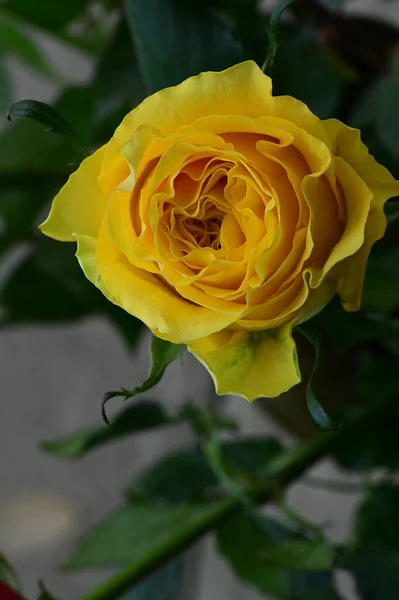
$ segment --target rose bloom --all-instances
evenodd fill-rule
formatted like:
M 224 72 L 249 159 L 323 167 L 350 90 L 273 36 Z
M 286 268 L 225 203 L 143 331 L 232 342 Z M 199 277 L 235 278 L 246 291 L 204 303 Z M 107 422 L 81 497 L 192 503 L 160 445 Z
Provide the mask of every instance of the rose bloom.
M 358 310 L 367 260 L 372 244 L 384 234 L 386 222 L 382 207 L 387 199 L 399 193 L 399 185 L 385 168 L 378 164 L 362 143 L 359 132 L 334 119 L 321 121 L 302 102 L 287 96 L 273 97 L 271 80 L 251 60 L 221 72 L 207 72 L 150 96 L 126 116 L 110 141 L 84 161 L 55 198 L 48 218 L 41 226 L 42 232 L 60 241 L 78 242 L 77 257 L 85 275 L 113 302 L 144 322 L 158 338 L 184 344 L 210 370 L 219 394 L 234 393 L 251 400 L 261 396 L 274 397 L 301 381 L 292 329 L 312 316 L 338 294 L 345 310 Z

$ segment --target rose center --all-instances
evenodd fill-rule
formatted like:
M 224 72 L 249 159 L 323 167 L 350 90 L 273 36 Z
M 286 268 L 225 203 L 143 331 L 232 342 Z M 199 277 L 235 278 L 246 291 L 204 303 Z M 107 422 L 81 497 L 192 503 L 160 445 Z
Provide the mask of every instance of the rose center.
M 188 217 L 185 221 L 185 226 L 188 233 L 192 236 L 199 247 L 210 247 L 217 250 L 221 248 L 220 237 L 220 230 L 222 222 L 221 218 L 217 217 L 208 218 L 203 220 L 191 217 Z

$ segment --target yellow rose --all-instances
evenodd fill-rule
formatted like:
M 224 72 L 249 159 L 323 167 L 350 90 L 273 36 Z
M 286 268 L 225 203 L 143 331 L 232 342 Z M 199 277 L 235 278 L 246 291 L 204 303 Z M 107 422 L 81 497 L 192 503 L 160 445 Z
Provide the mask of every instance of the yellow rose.
M 54 200 L 48 219 L 40 226 L 43 233 L 61 241 L 78 241 L 77 257 L 87 277 L 113 302 L 143 321 L 159 338 L 186 345 L 211 372 L 219 394 L 234 393 L 252 400 L 261 396 L 275 397 L 301 381 L 293 338 L 292 327 L 320 311 L 337 292 L 346 310 L 358 310 L 367 258 L 372 244 L 384 234 L 386 223 L 382 207 L 387 199 L 399 193 L 399 185 L 385 168 L 375 161 L 361 141 L 359 132 L 335 120 L 320 121 L 303 103 L 291 97 L 272 97 L 270 80 L 251 60 L 219 73 L 203 73 L 153 95 L 127 115 L 110 141 L 82 163 Z

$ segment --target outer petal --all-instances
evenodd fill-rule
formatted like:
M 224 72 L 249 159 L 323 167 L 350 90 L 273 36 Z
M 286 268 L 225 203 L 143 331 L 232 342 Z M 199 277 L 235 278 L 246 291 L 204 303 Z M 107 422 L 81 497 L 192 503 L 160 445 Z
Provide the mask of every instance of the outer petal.
M 293 323 L 289 323 L 279 329 L 265 331 L 256 333 L 224 331 L 189 345 L 188 349 L 206 366 L 213 378 L 217 393 L 221 395 L 226 394 L 233 394 L 241 396 L 250 401 L 260 397 L 275 397 L 288 390 L 301 381 L 297 359 L 296 346 L 291 334 Z
M 97 267 L 96 256 L 97 240 L 92 237 L 83 235 L 76 236 L 78 246 L 76 256 L 83 271 L 86 276 L 95 286 L 99 288 L 108 299 L 112 301 L 112 298 L 108 290 L 105 286 L 99 275 Z
M 335 157 L 335 164 L 337 178 L 343 191 L 347 213 L 345 227 L 340 239 L 328 258 L 322 270 L 315 269 L 311 277 L 310 283 L 311 287 L 317 287 L 324 276 L 336 265 L 342 262 L 349 257 L 354 255 L 364 244 L 366 224 L 369 217 L 371 204 L 373 195 L 371 191 L 350 165 L 344 161 L 341 157 Z
M 253 61 L 246 61 L 221 72 L 205 72 L 184 81 L 180 85 L 162 90 L 148 97 L 136 108 L 127 115 L 108 144 L 103 177 L 104 181 L 109 177 L 127 177 L 120 161 L 120 152 L 124 145 L 128 143 L 135 131 L 143 124 L 150 125 L 166 135 L 177 132 L 179 128 L 207 115 L 243 115 L 254 118 L 268 114 L 271 97 L 271 81 Z
M 106 295 L 110 300 L 141 320 L 159 337 L 177 343 L 184 343 L 207 336 L 223 329 L 231 324 L 237 317 L 228 316 L 188 302 L 170 288 L 161 277 L 145 271 L 130 264 L 126 258 L 116 247 L 110 238 L 105 219 L 99 234 L 96 252 L 96 263 L 98 270 L 98 276 L 101 280 L 95 285 L 108 291 Z M 93 273 L 90 266 L 85 266 L 86 273 Z
M 359 130 L 347 126 L 338 120 L 332 119 L 323 122 L 331 140 L 333 147 L 333 153 L 342 158 L 352 167 L 373 193 L 373 198 L 371 206 L 372 209 L 381 209 L 386 201 L 390 198 L 399 195 L 399 184 L 385 167 L 379 164 L 369 152 L 367 148 L 361 141 L 361 134 Z
M 286 120 L 287 123 L 293 123 L 301 129 L 306 131 L 316 138 L 325 143 L 328 148 L 330 148 L 330 139 L 320 119 L 310 111 L 306 104 L 290 96 L 273 96 L 270 105 L 270 115 Z
M 366 226 L 363 246 L 352 256 L 343 262 L 339 271 L 340 275 L 338 279 L 337 290 L 343 306 L 346 311 L 355 311 L 360 309 L 363 286 L 365 275 L 367 262 L 373 243 L 384 235 L 385 229 L 385 216 L 382 220 L 381 215 L 376 211 L 371 211 Z
M 42 233 L 60 241 L 76 241 L 76 235 L 82 234 L 97 237 L 102 219 L 105 213 L 106 199 L 99 188 L 98 179 L 106 149 L 105 145 L 83 161 L 77 171 L 73 173 L 53 201 L 50 213 L 46 220 L 40 227 Z
M 360 131 L 351 128 L 336 120 L 332 119 L 323 123 L 331 139 L 335 155 L 342 158 L 356 172 L 359 177 L 368 187 L 371 197 L 370 209 L 365 227 L 363 243 L 356 253 L 345 260 L 338 268 L 338 292 L 345 310 L 359 310 L 363 284 L 368 255 L 374 243 L 384 235 L 386 224 L 386 220 L 383 210 L 384 204 L 389 198 L 399 195 L 399 182 L 394 179 L 387 169 L 378 163 L 369 153 L 367 148 L 361 141 Z

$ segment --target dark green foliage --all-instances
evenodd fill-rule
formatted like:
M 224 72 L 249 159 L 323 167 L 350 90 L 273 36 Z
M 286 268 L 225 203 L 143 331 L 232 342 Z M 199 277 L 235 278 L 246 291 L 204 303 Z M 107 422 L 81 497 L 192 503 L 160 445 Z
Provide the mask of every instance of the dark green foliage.
M 7 0 L 3 3 L 7 11 L 16 15 L 33 24 L 38 25 L 47 29 L 57 30 L 66 24 L 81 16 L 85 10 L 88 3 L 87 0 L 71 0 L 66 3 L 54 3 L 49 0 L 38 0 L 33 4 L 28 0 Z
M 14 116 L 30 118 L 38 122 L 47 127 L 49 132 L 60 134 L 73 145 L 80 159 L 86 158 L 89 154 L 82 146 L 67 122 L 49 105 L 33 100 L 22 100 L 13 104 L 8 111 L 7 117 L 10 122 Z
M 294 532 L 281 524 L 267 518 L 263 518 L 261 524 L 246 516 L 240 516 L 228 522 L 219 529 L 218 536 L 219 549 L 236 572 L 238 576 L 264 594 L 283 600 L 287 598 L 294 600 L 339 600 L 328 572 L 333 563 L 334 551 L 326 542 L 319 540 L 307 540 L 296 536 Z
M 163 567 L 157 571 L 149 578 L 139 584 L 131 591 L 121 597 L 121 600 L 159 600 L 160 590 L 162 590 L 162 600 L 174 600 L 179 592 L 184 574 L 184 563 L 180 557 L 169 562 Z
M 288 31 L 282 38 L 272 74 L 274 93 L 294 96 L 307 104 L 311 110 L 321 118 L 327 118 L 337 114 L 343 91 L 345 81 L 329 55 L 320 46 L 320 42 L 316 31 L 308 28 L 298 30 Z
M 337 428 L 336 423 L 331 418 L 322 406 L 315 393 L 313 387 L 313 380 L 319 366 L 321 349 L 321 341 L 313 331 L 305 325 L 300 327 L 299 330 L 313 347 L 315 352 L 314 364 L 310 375 L 308 381 L 306 392 L 307 405 L 310 413 L 315 422 L 320 428 L 333 430 Z
M 56 600 L 56 598 L 51 594 L 42 581 L 39 582 L 40 594 L 38 600 Z
M 218 481 L 207 462 L 206 458 L 199 447 L 182 451 L 170 456 L 147 469 L 131 486 L 128 493 L 130 501 L 129 505 L 108 518 L 83 540 L 67 564 L 67 568 L 84 568 L 109 564 L 120 564 L 137 559 L 137 570 L 141 561 L 158 552 L 170 537 L 177 541 L 184 534 L 184 530 L 199 527 L 204 519 L 212 518 L 224 505 L 223 494 L 218 493 L 215 498 L 207 493 L 216 489 Z M 223 445 L 223 452 L 228 460 L 236 467 L 248 475 L 252 476 L 280 453 L 282 449 L 277 441 L 270 439 L 239 441 Z M 112 539 L 119 542 L 109 543 Z
M 116 440 L 123 437 L 173 423 L 173 419 L 167 415 L 165 411 L 157 403 L 146 400 L 126 409 L 120 413 L 111 425 L 104 425 L 99 427 L 73 433 L 58 441 L 46 442 L 42 442 L 42 448 L 48 452 L 66 458 L 76 458 L 85 454 L 96 447 Z
M 366 427 L 359 431 L 356 437 L 344 439 L 335 449 L 334 456 L 341 466 L 349 470 L 368 470 L 379 467 L 394 469 L 399 467 L 399 448 L 397 442 L 399 423 L 399 405 L 394 403 L 390 410 L 383 411 L 375 420 L 372 428 Z M 381 351 L 378 355 L 369 353 L 361 356 L 359 378 L 359 393 L 364 402 L 370 404 L 378 404 L 389 398 L 396 398 L 399 394 L 399 379 L 397 365 L 397 357 Z
M 188 3 L 183 0 L 127 0 L 126 6 L 133 37 L 137 50 L 140 65 L 149 93 L 179 83 L 188 77 L 209 70 L 221 70 L 243 60 L 244 56 L 240 42 L 236 39 L 233 29 L 204 3 Z
M 9 277 L 0 289 L 0 305 L 2 309 L 0 326 L 8 326 L 20 323 L 55 322 L 62 322 L 103 313 L 120 332 L 130 348 L 134 346 L 143 330 L 143 324 L 109 302 L 105 298 L 85 277 L 78 264 L 74 255 L 75 249 L 74 244 L 61 244 L 41 236 L 36 242 L 34 251 L 13 270 Z
M 151 368 L 148 376 L 143 383 L 131 390 L 123 388 L 117 391 L 111 391 L 106 393 L 103 399 L 102 406 L 104 419 L 107 421 L 105 410 L 105 406 L 110 399 L 117 397 L 122 397 L 126 400 L 130 399 L 154 387 L 161 379 L 167 367 L 175 360 L 185 352 L 185 345 L 175 344 L 169 342 L 153 336 L 151 342 Z
M 164 504 L 186 502 L 211 499 L 220 492 L 219 482 L 200 447 L 195 447 L 177 452 L 156 463 L 148 469 L 134 482 L 128 488 L 128 497 L 132 503 L 139 499 Z M 223 456 L 234 468 L 243 473 L 244 477 L 250 478 L 255 476 L 257 471 L 264 467 L 282 451 L 282 447 L 278 441 L 270 438 L 263 439 L 252 439 L 227 443 L 222 445 Z
M 184 538 L 191 529 L 196 529 L 218 512 L 223 501 L 212 505 L 194 504 L 184 504 L 169 506 L 157 506 L 142 504 L 128 506 L 114 513 L 92 530 L 81 542 L 64 567 L 68 570 L 95 568 L 106 566 L 120 566 L 127 563 L 133 564 L 138 574 L 143 564 L 154 559 L 157 555 L 162 553 L 164 547 L 177 542 L 180 538 Z
M 397 159 L 399 155 L 398 141 L 399 129 L 399 117 L 397 109 L 399 101 L 399 61 L 396 56 L 390 66 L 389 72 L 381 77 L 366 90 L 360 99 L 353 113 L 352 119 L 354 126 L 362 128 L 373 126 L 379 140 L 386 150 L 392 154 Z
M 27 32 L 19 27 L 11 20 L 0 20 L 0 50 L 5 56 L 10 55 L 14 55 L 17 59 L 36 71 L 53 79 L 55 75 L 44 55 L 35 42 L 27 33 Z
M 352 542 L 343 558 L 344 565 L 353 571 L 359 595 L 362 600 L 397 600 L 399 585 L 399 534 L 397 522 L 397 514 L 399 503 L 399 487 L 387 484 L 371 490 L 367 498 L 360 507 L 357 513 L 354 529 Z

